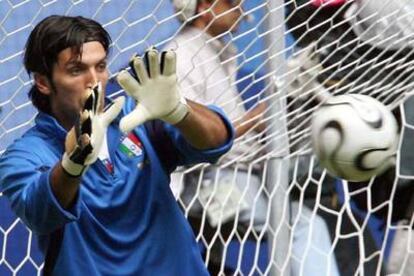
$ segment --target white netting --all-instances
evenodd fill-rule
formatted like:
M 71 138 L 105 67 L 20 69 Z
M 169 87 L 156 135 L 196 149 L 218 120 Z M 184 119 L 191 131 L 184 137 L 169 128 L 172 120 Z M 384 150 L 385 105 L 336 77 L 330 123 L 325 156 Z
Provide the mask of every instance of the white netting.
M 414 4 L 409 0 L 353 0 L 348 1 L 296 0 L 247 0 L 226 13 L 240 11 L 246 17 L 237 19 L 232 25 L 240 24 L 238 32 L 222 32 L 220 41 L 207 35 L 210 31 L 209 26 L 196 29 L 182 23 L 169 0 L 156 1 L 148 0 L 84 1 L 0 0 L 0 154 L 15 139 L 31 126 L 36 112 L 26 96 L 31 84 L 21 63 L 24 44 L 30 31 L 45 16 L 53 14 L 81 15 L 94 18 L 105 26 L 114 41 L 109 68 L 112 76 L 125 67 L 132 53 L 141 53 L 151 45 L 176 48 L 181 88 L 184 94 L 199 101 L 221 105 L 234 121 L 240 120 L 248 110 L 265 109 L 262 117 L 245 121 L 240 126 L 249 129 L 236 141 L 234 150 L 214 166 L 203 164 L 190 168 L 179 168 L 173 177 L 172 184 L 180 205 L 192 224 L 203 255 L 211 273 L 225 275 L 287 275 L 380 275 L 389 272 L 405 275 L 414 274 L 414 238 L 411 234 L 413 222 L 410 201 L 414 196 L 411 137 L 414 132 L 414 101 L 410 94 L 413 84 L 413 66 Z M 396 167 L 367 183 L 348 183 L 329 176 L 312 154 L 310 143 L 310 117 L 327 92 L 335 95 L 353 93 L 370 95 L 388 105 L 400 119 L 401 135 Z M 0 275 L 40 275 L 43 261 L 34 236 L 12 213 L 8 202 L 0 192 Z M 107 93 L 114 95 L 120 91 L 114 83 L 110 83 Z M 230 4 L 231 0 L 216 0 Z M 225 13 L 211 16 L 225 17 Z M 193 15 L 187 22 L 198 18 Z

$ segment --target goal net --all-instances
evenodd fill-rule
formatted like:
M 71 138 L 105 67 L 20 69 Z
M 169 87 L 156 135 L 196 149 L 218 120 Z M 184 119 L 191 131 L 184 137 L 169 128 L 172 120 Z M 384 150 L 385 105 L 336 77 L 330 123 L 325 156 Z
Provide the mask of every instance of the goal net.
M 414 3 L 410 0 L 215 0 L 206 0 L 212 7 L 200 15 L 176 10 L 170 0 L 153 1 L 149 0 L 66 1 L 62 0 L 0 0 L 0 154 L 33 124 L 36 111 L 26 96 L 32 83 L 22 65 L 24 44 L 32 28 L 46 16 L 54 14 L 77 15 L 93 18 L 105 26 L 114 41 L 108 67 L 112 78 L 126 66 L 133 53 L 141 53 L 154 44 L 158 49 L 173 48 L 178 54 L 178 72 L 181 90 L 184 95 L 202 103 L 219 105 L 235 123 L 240 131 L 232 150 L 217 163 L 178 168 L 171 178 L 171 188 L 183 212 L 191 224 L 206 265 L 212 275 L 384 275 L 388 273 L 411 276 L 414 272 L 414 238 L 413 234 L 414 188 L 414 153 L 414 99 L 411 95 L 414 83 Z M 372 96 L 388 106 L 399 122 L 400 134 L 395 166 L 367 182 L 353 183 L 333 177 L 320 165 L 312 150 L 310 140 L 310 119 L 326 94 L 362 94 Z M 44 257 L 39 250 L 35 235 L 13 214 L 9 202 L 0 189 L 0 275 L 41 275 Z M 198 29 L 194 23 L 202 17 L 220 20 L 235 12 L 242 14 L 233 21 L 230 28 L 213 37 L 212 23 Z M 112 97 L 123 93 L 114 81 L 110 81 L 106 93 Z M 216 12 L 214 5 L 229 7 L 224 13 Z

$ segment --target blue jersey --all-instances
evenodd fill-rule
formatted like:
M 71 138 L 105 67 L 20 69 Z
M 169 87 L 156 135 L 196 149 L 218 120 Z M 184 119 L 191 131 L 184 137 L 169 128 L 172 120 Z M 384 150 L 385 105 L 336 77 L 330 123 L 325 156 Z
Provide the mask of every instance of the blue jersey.
M 41 249 L 44 253 L 51 242 L 51 233 L 58 229 L 64 229 L 62 244 L 56 258 L 53 275 L 203 275 L 208 274 L 202 259 L 192 231 L 181 211 L 169 187 L 169 173 L 175 166 L 200 162 L 213 162 L 231 148 L 234 132 L 230 123 L 218 108 L 209 107 L 223 118 L 231 135 L 230 140 L 219 148 L 201 151 L 191 147 L 175 127 L 155 120 L 148 126 L 139 126 L 127 137 L 118 130 L 118 124 L 122 114 L 109 126 L 107 134 L 111 168 L 99 159 L 91 165 L 82 178 L 76 201 L 71 209 L 62 209 L 51 190 L 50 181 L 51 170 L 61 158 L 64 152 L 64 142 L 67 131 L 61 127 L 53 117 L 39 112 L 33 127 L 7 149 L 0 159 L 0 184 L 4 193 L 10 200 L 13 209 L 31 230 L 38 235 Z M 122 113 L 128 113 L 132 107 L 131 103 Z M 163 158 L 164 151 L 168 158 Z

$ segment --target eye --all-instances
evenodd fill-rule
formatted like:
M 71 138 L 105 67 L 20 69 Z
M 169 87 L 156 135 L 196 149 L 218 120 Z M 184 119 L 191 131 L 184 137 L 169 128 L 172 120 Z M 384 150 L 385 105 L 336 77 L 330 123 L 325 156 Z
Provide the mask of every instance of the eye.
M 105 71 L 107 68 L 107 64 L 106 62 L 102 62 L 98 64 L 97 69 L 100 71 Z
M 76 67 L 69 68 L 69 70 L 68 70 L 70 75 L 75 76 L 77 76 L 81 74 L 82 70 L 81 68 L 76 66 Z

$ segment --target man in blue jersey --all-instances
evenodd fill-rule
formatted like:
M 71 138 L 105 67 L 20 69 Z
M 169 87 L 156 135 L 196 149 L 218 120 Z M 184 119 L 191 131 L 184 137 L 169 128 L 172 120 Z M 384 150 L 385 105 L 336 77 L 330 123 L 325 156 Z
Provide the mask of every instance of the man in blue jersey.
M 207 107 L 184 99 L 177 88 L 175 71 L 176 57 L 172 50 L 160 54 L 151 48 L 143 58 L 136 56 L 131 61 L 132 76 L 127 70 L 118 74 L 117 81 L 131 97 L 119 97 L 113 101 L 103 98 L 108 79 L 107 60 L 111 42 L 108 33 L 95 21 L 81 17 L 51 16 L 41 21 L 31 33 L 26 45 L 24 64 L 28 73 L 33 75 L 34 84 L 28 95 L 39 111 L 33 127 L 11 145 L 0 158 L 0 184 L 4 194 L 9 198 L 14 211 L 37 236 L 46 259 L 44 274 L 68 275 L 202 275 L 207 273 L 191 230 L 169 188 L 169 174 L 178 165 L 200 162 L 213 162 L 231 147 L 234 131 L 221 110 L 213 106 Z

